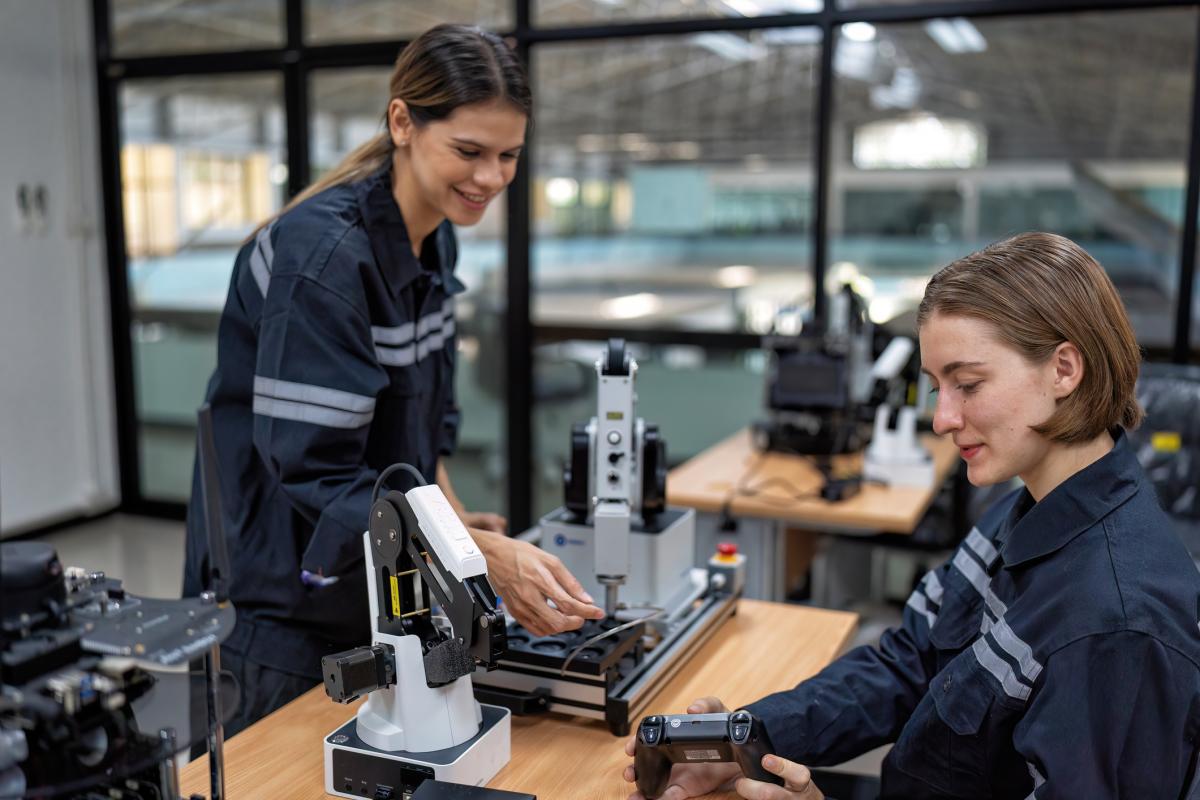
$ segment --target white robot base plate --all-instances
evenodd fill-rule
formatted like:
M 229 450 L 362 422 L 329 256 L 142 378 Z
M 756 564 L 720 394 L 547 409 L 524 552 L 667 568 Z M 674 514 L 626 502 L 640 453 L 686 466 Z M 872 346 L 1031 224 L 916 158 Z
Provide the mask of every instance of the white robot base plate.
M 420 753 L 379 750 L 365 743 L 356 735 L 356 719 L 351 719 L 324 739 L 325 791 L 330 795 L 349 798 L 369 798 L 373 800 L 406 800 L 426 778 L 471 786 L 481 786 L 494 777 L 510 759 L 510 710 L 481 703 L 482 720 L 479 731 L 474 737 L 455 747 Z

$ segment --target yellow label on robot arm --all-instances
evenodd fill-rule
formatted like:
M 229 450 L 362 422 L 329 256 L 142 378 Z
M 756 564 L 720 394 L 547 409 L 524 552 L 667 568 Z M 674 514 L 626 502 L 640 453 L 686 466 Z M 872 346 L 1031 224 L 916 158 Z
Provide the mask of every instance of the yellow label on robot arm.
M 393 617 L 400 617 L 402 614 L 400 599 L 399 583 L 397 577 L 393 575 L 389 577 L 391 594 L 392 610 Z

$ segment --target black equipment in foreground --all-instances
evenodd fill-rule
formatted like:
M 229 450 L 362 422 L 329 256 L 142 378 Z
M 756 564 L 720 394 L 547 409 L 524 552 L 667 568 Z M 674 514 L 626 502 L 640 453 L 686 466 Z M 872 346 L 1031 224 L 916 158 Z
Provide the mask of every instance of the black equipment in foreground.
M 9 542 L 0 546 L 0 798 L 110 798 L 114 800 L 162 800 L 179 797 L 174 753 L 188 742 L 176 742 L 173 730 L 140 731 L 131 704 L 152 690 L 156 679 L 145 667 L 179 665 L 210 650 L 233 629 L 233 608 L 219 606 L 212 597 L 169 601 L 138 597 L 125 593 L 120 582 L 97 572 L 63 568 L 52 546 L 37 542 Z
M 0 543 L 0 800 L 59 798 L 63 800 L 179 800 L 176 752 L 190 746 L 190 741 L 177 741 L 174 730 L 143 731 L 138 724 L 132 703 L 154 691 L 156 679 L 149 668 L 177 666 L 204 658 L 206 664 L 211 800 L 224 800 L 219 663 L 219 646 L 235 626 L 235 611 L 224 594 L 229 570 L 223 530 L 210 411 L 206 406 L 200 413 L 200 462 L 211 560 L 206 591 L 200 597 L 169 601 L 126 594 L 120 581 L 100 573 L 73 567 L 64 569 L 52 545 L 38 542 Z
M 718 762 L 737 762 L 746 777 L 783 786 L 782 778 L 766 771 L 761 765 L 762 756 L 774 753 L 774 749 L 761 721 L 745 710 L 730 713 L 690 714 L 645 717 L 639 726 L 635 754 L 635 770 L 638 789 L 649 800 L 660 797 L 669 785 L 672 766 L 676 763 L 700 764 Z

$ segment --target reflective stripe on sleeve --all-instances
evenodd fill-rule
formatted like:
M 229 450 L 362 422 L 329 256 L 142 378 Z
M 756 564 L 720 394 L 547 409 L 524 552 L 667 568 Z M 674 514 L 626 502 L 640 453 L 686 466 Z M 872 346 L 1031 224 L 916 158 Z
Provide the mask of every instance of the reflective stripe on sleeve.
M 255 376 L 254 389 L 253 412 L 258 415 L 304 422 L 335 428 L 352 429 L 368 424 L 373 418 L 376 402 L 374 398 L 326 387 Z
M 1030 688 L 1021 682 L 1017 677 L 1009 663 L 992 651 L 986 636 L 982 636 L 972 645 L 972 651 L 978 661 L 997 681 L 1009 696 L 1023 701 L 1027 700 L 1031 692 Z

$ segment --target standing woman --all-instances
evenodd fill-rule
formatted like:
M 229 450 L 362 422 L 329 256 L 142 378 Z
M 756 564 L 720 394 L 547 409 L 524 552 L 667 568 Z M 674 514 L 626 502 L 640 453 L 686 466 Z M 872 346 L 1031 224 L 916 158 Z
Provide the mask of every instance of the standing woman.
M 938 394 L 933 429 L 955 440 L 976 487 L 1021 479 L 1024 485 L 987 511 L 949 561 L 926 574 L 906 603 L 901 626 L 885 632 L 878 646 L 853 649 L 810 680 L 746 706 L 763 721 L 778 755 L 764 758 L 765 769 L 785 778 L 784 788 L 742 778 L 736 765 L 678 766 L 663 800 L 683 800 L 735 779 L 741 796 L 758 800 L 820 800 L 822 794 L 805 765 L 835 765 L 887 742 L 893 745 L 882 765 L 882 799 L 1099 800 L 1103 798 L 1195 798 L 1200 788 L 1200 574 L 1176 535 L 1125 434 L 1144 416 L 1134 394 L 1141 355 L 1121 300 L 1103 268 L 1071 240 L 1047 233 L 1026 233 L 991 245 L 949 265 L 931 278 L 918 312 L 921 361 Z M 718 711 L 721 701 L 705 697 L 688 711 Z
M 457 254 L 453 224 L 472 226 L 513 179 L 531 114 L 531 95 L 522 65 L 499 37 L 476 28 L 442 25 L 429 30 L 403 49 L 392 73 L 385 131 L 357 149 L 255 232 L 238 254 L 218 335 L 218 366 L 208 385 L 231 561 L 230 593 L 239 622 L 222 649 L 222 663 L 242 684 L 241 708 L 226 730 L 229 736 L 320 682 L 321 656 L 370 641 L 362 542 L 373 489 L 382 468 L 405 461 L 437 481 L 488 560 L 490 578 L 511 615 L 537 635 L 571 629 L 604 614 L 557 559 L 526 543 L 506 537 L 503 516 L 465 511 L 439 458 L 454 451 L 459 417 L 453 386 L 456 352 L 454 296 L 465 288 L 453 273 Z M 199 594 L 210 567 L 197 471 L 189 510 L 184 595 Z

